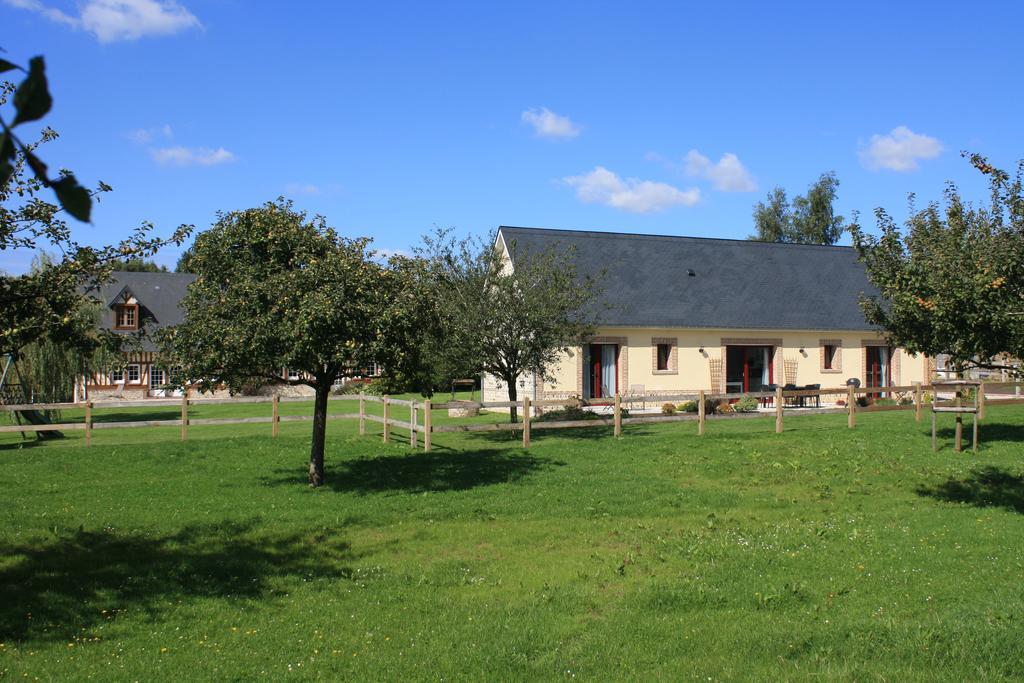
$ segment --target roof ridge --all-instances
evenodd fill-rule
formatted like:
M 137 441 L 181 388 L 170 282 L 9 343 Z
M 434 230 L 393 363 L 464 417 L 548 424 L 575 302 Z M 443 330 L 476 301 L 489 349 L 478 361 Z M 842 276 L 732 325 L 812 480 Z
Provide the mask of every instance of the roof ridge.
M 497 230 L 516 230 L 543 233 L 557 233 L 592 236 L 600 238 L 627 237 L 650 239 L 706 241 L 713 242 L 734 242 L 767 247 L 776 247 L 795 248 L 799 247 L 819 249 L 837 249 L 853 251 L 855 247 L 846 245 L 826 245 L 799 243 L 770 242 L 747 239 L 680 235 L 672 235 L 615 231 L 573 229 L 501 225 Z

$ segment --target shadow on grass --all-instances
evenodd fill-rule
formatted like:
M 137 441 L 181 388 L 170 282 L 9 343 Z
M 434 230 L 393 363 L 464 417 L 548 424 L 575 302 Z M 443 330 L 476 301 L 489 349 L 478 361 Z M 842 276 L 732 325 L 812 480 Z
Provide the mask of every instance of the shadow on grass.
M 527 455 L 488 450 L 473 451 L 419 452 L 406 455 L 379 455 L 328 463 L 324 488 L 341 492 L 370 493 L 403 491 L 412 493 L 454 491 L 513 482 L 538 471 L 565 464 L 559 461 Z M 282 468 L 274 471 L 273 476 L 263 477 L 263 483 L 267 485 L 282 485 L 292 487 L 305 482 L 305 472 L 300 468 Z
M 91 637 L 91 630 L 116 618 L 120 612 L 145 612 L 153 619 L 166 606 L 191 597 L 209 597 L 231 599 L 268 599 L 276 594 L 271 585 L 276 578 L 293 577 L 311 581 L 320 578 L 348 578 L 352 571 L 344 565 L 354 559 L 350 546 L 329 529 L 285 535 L 267 535 L 254 532 L 254 523 L 227 523 L 216 525 L 192 526 L 170 535 L 83 530 L 16 544 L 0 543 L 0 555 L 4 560 L 0 575 L 0 641 L 44 641 Z
M 31 448 L 46 445 L 44 440 L 35 438 L 35 436 L 30 434 L 28 438 L 19 437 L 21 440 L 0 443 L 0 451 L 17 450 Z
M 1024 425 L 1000 424 L 986 424 L 983 420 L 979 425 L 979 445 L 983 445 L 987 442 L 1024 442 Z M 944 426 L 937 429 L 937 437 L 946 440 L 953 440 L 955 436 L 955 427 Z M 972 428 L 971 416 L 964 416 L 963 435 L 965 445 L 970 443 Z
M 613 427 L 611 421 L 606 425 L 600 422 L 595 421 L 595 426 L 563 428 L 539 428 L 535 422 L 531 431 L 531 444 L 555 439 L 568 440 L 614 440 Z M 502 430 L 500 431 L 474 432 L 466 433 L 469 438 L 475 441 L 493 444 L 511 445 L 522 444 L 522 430 Z M 623 437 L 635 437 L 646 436 L 655 432 L 650 428 L 657 425 L 623 425 Z
M 1014 474 L 998 467 L 988 466 L 971 473 L 966 479 L 958 480 L 951 478 L 941 484 L 931 487 L 919 487 L 916 491 L 918 495 L 944 501 L 961 503 L 979 507 L 1000 507 L 1024 515 L 1024 476 Z

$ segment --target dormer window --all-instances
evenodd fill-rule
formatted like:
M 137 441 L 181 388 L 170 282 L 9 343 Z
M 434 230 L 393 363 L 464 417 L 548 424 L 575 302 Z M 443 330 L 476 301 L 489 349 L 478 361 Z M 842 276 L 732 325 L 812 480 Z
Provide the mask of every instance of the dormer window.
M 136 304 L 123 304 L 115 306 L 115 329 L 128 329 L 133 330 L 138 329 L 138 312 L 139 306 Z

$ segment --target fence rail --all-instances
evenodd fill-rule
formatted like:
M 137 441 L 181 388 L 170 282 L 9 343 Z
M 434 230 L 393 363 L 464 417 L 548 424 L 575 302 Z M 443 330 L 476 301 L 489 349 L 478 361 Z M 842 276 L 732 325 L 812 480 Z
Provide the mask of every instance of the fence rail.
M 423 434 L 423 449 L 432 450 L 432 434 L 507 431 L 522 431 L 523 447 L 529 447 L 532 429 L 613 427 L 615 437 L 620 437 L 622 425 L 688 421 L 698 422 L 698 435 L 704 435 L 708 418 L 705 409 L 707 402 L 751 398 L 762 402 L 773 401 L 774 411 L 738 413 L 731 417 L 754 418 L 775 416 L 775 432 L 782 433 L 787 401 L 826 396 L 843 397 L 845 405 L 799 409 L 799 415 L 847 413 L 849 429 L 855 428 L 858 413 L 913 409 L 916 421 L 921 421 L 924 407 L 924 392 L 934 392 L 936 386 L 917 383 L 912 385 L 885 387 L 843 387 L 740 393 L 685 392 L 672 395 L 643 396 L 631 395 L 584 402 L 577 398 L 489 402 L 476 401 L 422 402 L 366 394 L 331 396 L 329 402 L 358 402 L 358 412 L 328 413 L 327 420 L 350 419 L 359 420 L 359 433 L 364 436 L 366 421 L 383 425 L 383 441 L 390 441 L 392 427 L 408 430 L 410 446 L 419 447 L 418 434 Z M 75 403 L 17 404 L 0 406 L 12 412 L 85 408 L 84 422 L 48 424 L 0 425 L 0 433 L 85 430 L 86 446 L 91 445 L 92 430 L 152 427 L 181 427 L 181 440 L 187 440 L 190 426 L 253 424 L 272 424 L 272 437 L 278 436 L 280 422 L 311 421 L 312 415 L 280 415 L 279 403 L 310 401 L 309 397 L 272 397 L 150 399 L 139 401 L 92 401 Z M 432 410 L 453 408 L 512 408 L 521 408 L 522 422 L 433 425 Z M 177 419 L 95 422 L 92 415 L 94 408 L 181 407 L 181 417 Z M 190 418 L 189 407 L 211 405 L 272 403 L 272 415 L 237 418 Z M 1019 384 L 999 382 L 979 384 L 979 418 L 983 419 L 986 404 L 1024 404 Z M 534 419 L 532 408 L 582 406 L 609 406 L 613 412 L 590 419 L 547 421 Z M 640 402 L 654 404 L 671 401 L 697 401 L 696 413 L 666 415 L 623 415 L 623 408 Z M 910 402 L 894 405 L 857 406 L 857 397 L 884 394 L 900 394 Z M 994 400 L 986 397 L 987 386 L 1013 391 L 1014 398 Z M 409 408 L 410 420 L 392 418 L 390 408 L 395 405 Z M 383 405 L 383 416 L 366 412 L 367 402 Z M 940 405 L 936 412 L 949 412 Z

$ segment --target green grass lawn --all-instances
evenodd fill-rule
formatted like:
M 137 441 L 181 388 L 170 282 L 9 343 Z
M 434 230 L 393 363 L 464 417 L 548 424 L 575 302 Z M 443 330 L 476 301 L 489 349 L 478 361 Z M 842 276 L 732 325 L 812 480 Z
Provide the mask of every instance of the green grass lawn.
M 42 445 L 0 433 L 0 679 L 136 680 L 285 678 L 478 680 L 569 679 L 698 679 L 998 680 L 1024 677 L 1024 448 L 1024 407 L 989 407 L 979 455 L 953 453 L 946 423 L 943 450 L 932 455 L 929 426 L 906 412 L 863 414 L 852 432 L 842 414 L 787 418 L 784 435 L 774 435 L 774 419 L 710 420 L 707 437 L 697 438 L 695 423 L 627 426 L 620 441 L 605 428 L 535 432 L 528 452 L 506 433 L 437 434 L 432 454 L 409 450 L 406 431 L 395 429 L 396 444 L 382 445 L 379 435 L 359 437 L 355 421 L 332 421 L 328 427 L 328 486 L 314 491 L 305 486 L 309 423 L 282 423 L 280 438 L 270 439 L 270 425 L 196 426 L 183 444 L 176 428 L 95 431 L 92 449 L 84 448 L 81 431 Z M 197 407 L 194 417 L 270 414 L 267 405 Z M 306 404 L 284 404 L 288 413 L 309 411 Z

